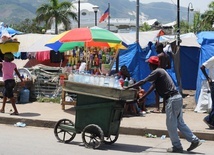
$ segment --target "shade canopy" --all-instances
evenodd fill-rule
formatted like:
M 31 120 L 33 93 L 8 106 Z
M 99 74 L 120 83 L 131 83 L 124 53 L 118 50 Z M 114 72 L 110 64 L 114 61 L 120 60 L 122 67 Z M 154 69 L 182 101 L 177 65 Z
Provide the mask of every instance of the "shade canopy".
M 64 32 L 49 40 L 49 41 L 45 46 L 49 47 L 54 50 L 62 52 L 70 50 L 77 46 L 80 47 L 84 47 L 82 46 L 89 47 L 93 46 L 102 47 L 122 47 L 122 40 L 112 32 L 98 27 L 94 27 L 90 28 L 77 28 L 67 31 Z

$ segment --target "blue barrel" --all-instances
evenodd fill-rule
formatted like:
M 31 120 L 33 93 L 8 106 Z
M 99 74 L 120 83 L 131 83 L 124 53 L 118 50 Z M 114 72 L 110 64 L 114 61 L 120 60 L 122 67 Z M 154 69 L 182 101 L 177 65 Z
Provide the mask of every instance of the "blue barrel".
M 25 103 L 29 102 L 30 92 L 27 88 L 23 88 L 20 92 L 20 98 L 19 103 Z

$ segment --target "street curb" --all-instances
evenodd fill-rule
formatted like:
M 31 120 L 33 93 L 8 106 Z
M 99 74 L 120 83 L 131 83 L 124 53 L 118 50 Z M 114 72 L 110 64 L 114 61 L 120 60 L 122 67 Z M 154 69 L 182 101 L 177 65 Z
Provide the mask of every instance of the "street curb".
M 0 124 L 8 124 L 12 125 L 17 123 L 18 122 L 22 122 L 26 124 L 26 126 L 44 127 L 49 128 L 54 128 L 54 127 L 57 122 L 58 121 L 54 121 L 40 120 L 34 119 L 16 118 L 0 117 Z M 149 133 L 153 135 L 157 135 L 157 137 L 161 137 L 162 135 L 166 135 L 166 137 L 168 137 L 168 133 L 167 130 L 156 129 L 140 128 L 122 127 L 121 126 L 119 132 L 120 134 L 133 135 L 140 136 L 144 136 Z M 212 133 L 206 133 L 197 131 L 193 132 L 195 131 L 192 132 L 200 138 L 200 139 L 207 140 L 214 140 L 214 134 Z M 179 135 L 182 138 L 184 138 L 182 134 L 180 132 Z
M 144 136 L 149 133 L 153 135 L 157 135 L 155 136 L 160 137 L 163 135 L 166 135 L 166 137 L 169 137 L 168 132 L 167 130 L 156 129 L 140 128 L 136 128 L 124 127 L 120 127 L 120 133 L 123 134 L 133 135 Z M 193 131 L 194 134 L 201 139 L 206 140 L 212 140 L 213 142 L 214 138 L 214 134 L 212 133 L 208 133 L 196 131 Z M 186 138 L 180 133 L 179 131 L 179 136 L 182 138 Z

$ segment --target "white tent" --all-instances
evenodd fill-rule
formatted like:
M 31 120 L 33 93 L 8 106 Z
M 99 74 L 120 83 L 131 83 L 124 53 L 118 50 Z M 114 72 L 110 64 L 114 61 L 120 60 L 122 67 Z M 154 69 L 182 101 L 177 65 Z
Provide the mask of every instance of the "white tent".
M 195 34 L 193 33 L 188 33 L 180 35 L 180 39 L 183 41 L 180 43 L 180 46 L 193 47 L 199 47 L 200 49 L 200 46 L 198 42 L 197 43 L 197 38 Z M 176 36 L 174 35 L 162 35 L 164 36 L 160 36 L 159 41 L 162 42 L 171 42 L 171 41 L 176 39 Z
M 139 43 L 142 48 L 143 48 L 147 47 L 148 43 L 148 42 L 152 41 L 150 42 L 155 42 L 157 37 L 162 30 L 155 30 L 155 31 L 139 32 Z M 120 38 L 121 38 L 123 42 L 124 42 L 128 45 L 133 44 L 135 41 L 136 43 L 136 33 L 115 33 L 115 35 L 116 35 Z
M 52 50 L 50 48 L 45 46 L 45 45 L 49 40 L 55 36 L 56 35 L 44 34 L 35 34 L 31 33 L 29 34 L 17 35 L 14 37 L 18 39 L 17 40 L 20 42 L 19 51 L 20 52 L 37 52 L 48 51 Z

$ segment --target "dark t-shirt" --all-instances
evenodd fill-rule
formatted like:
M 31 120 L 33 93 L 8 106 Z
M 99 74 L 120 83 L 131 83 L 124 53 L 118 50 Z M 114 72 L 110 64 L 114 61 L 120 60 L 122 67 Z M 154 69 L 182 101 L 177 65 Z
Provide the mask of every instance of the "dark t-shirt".
M 158 68 L 154 70 L 146 77 L 146 78 L 142 80 L 143 84 L 147 82 L 150 82 L 154 84 L 157 92 L 162 98 L 164 98 L 169 94 L 171 94 L 177 91 L 175 86 L 171 78 L 167 72 L 162 68 Z

